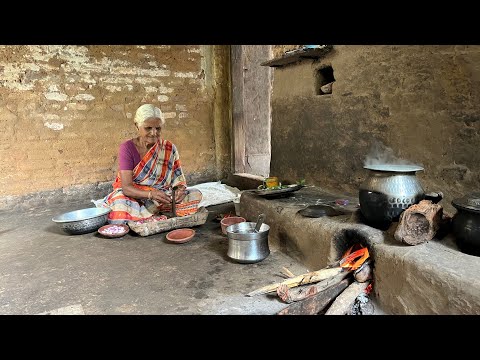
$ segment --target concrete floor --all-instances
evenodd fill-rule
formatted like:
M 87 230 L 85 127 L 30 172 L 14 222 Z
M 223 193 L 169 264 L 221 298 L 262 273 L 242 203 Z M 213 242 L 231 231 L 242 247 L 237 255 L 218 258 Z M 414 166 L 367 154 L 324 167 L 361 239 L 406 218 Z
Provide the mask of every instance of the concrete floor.
M 282 267 L 288 267 L 295 275 L 309 271 L 303 265 L 286 254 L 273 248 L 269 257 L 257 264 L 241 264 L 231 261 L 227 256 L 228 240 L 221 233 L 220 224 L 214 220 L 218 213 L 234 212 L 233 203 L 209 207 L 209 216 L 205 224 L 196 228 L 197 234 L 190 242 L 183 244 L 172 244 L 166 241 L 164 233 L 145 237 L 141 237 L 132 232 L 119 239 L 107 239 L 95 232 L 81 235 L 67 235 L 51 220 L 53 216 L 66 212 L 92 206 L 90 201 L 58 205 L 51 208 L 31 209 L 27 211 L 0 211 L 0 314 L 178 314 L 265 315 L 274 314 L 287 306 L 275 296 L 264 296 L 246 297 L 247 293 L 257 288 L 284 279 L 279 275 Z

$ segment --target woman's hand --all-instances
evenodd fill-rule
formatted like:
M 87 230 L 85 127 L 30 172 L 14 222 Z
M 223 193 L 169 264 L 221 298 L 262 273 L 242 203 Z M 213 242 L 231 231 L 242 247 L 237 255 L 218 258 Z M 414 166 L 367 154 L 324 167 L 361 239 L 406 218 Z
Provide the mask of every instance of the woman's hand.
M 185 187 L 181 186 L 183 187 L 176 188 L 178 189 L 175 192 L 175 203 L 179 203 L 182 202 L 188 193 Z
M 154 200 L 155 200 L 160 203 L 167 204 L 171 204 L 172 198 L 164 192 L 160 190 L 153 189 L 152 191 L 151 189 L 151 199 Z

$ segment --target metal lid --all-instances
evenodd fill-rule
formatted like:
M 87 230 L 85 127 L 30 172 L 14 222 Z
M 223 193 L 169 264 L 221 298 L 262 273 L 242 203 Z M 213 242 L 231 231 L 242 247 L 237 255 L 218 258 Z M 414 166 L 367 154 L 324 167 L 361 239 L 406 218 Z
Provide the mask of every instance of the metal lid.
M 413 172 L 420 171 L 424 170 L 424 168 L 418 165 L 412 165 L 390 164 L 373 164 L 371 165 L 365 165 L 364 168 L 366 169 L 378 171 L 400 172 Z
M 474 193 L 468 194 L 462 197 L 452 200 L 452 205 L 458 209 L 459 208 L 476 212 L 480 212 L 480 195 L 479 191 Z

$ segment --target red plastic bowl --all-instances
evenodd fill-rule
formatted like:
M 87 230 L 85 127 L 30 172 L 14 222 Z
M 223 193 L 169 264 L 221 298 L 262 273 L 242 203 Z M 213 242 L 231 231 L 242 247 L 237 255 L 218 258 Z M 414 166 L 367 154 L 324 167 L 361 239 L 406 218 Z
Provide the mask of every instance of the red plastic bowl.
M 227 227 L 231 225 L 243 222 L 246 222 L 246 219 L 242 217 L 236 216 L 231 216 L 229 217 L 225 217 L 220 221 L 221 225 L 222 233 L 225 235 L 227 235 L 226 230 Z
M 177 229 L 170 232 L 166 235 L 166 239 L 171 242 L 178 243 L 183 243 L 187 242 L 193 238 L 196 232 L 192 229 L 184 228 L 182 229 Z

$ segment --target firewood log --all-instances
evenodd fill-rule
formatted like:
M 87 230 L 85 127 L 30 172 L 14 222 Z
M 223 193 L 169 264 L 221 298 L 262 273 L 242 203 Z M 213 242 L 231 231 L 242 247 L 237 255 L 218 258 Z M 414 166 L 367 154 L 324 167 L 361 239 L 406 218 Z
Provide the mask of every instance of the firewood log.
M 251 296 L 273 292 L 277 290 L 278 286 L 282 284 L 286 285 L 290 288 L 302 285 L 319 282 L 320 281 L 337 275 L 348 270 L 338 266 L 331 268 L 325 268 L 312 272 L 304 274 L 291 278 L 285 280 L 280 283 L 276 283 L 262 287 L 247 294 L 247 296 Z
M 334 301 L 324 315 L 345 315 L 349 313 L 357 297 L 364 292 L 367 287 L 370 283 L 370 281 L 365 282 L 361 283 L 355 281 L 344 290 Z
M 362 265 L 362 266 L 353 272 L 354 279 L 358 282 L 364 282 L 368 280 L 372 279 L 373 274 L 372 268 L 370 264 L 370 260 L 366 260 Z
M 321 281 L 314 285 L 306 285 L 298 288 L 290 289 L 286 284 L 281 284 L 277 289 L 277 294 L 285 303 L 290 303 L 302 300 L 321 292 L 330 287 L 340 282 L 350 274 L 349 272 L 343 272 L 337 275 Z
M 348 277 L 343 280 L 319 293 L 305 299 L 301 301 L 295 302 L 278 312 L 277 315 L 315 315 L 324 310 L 326 306 L 331 303 L 333 299 L 334 299 L 348 287 L 352 280 L 352 277 Z
M 413 205 L 401 213 L 398 226 L 394 235 L 395 239 L 410 245 L 417 245 L 433 239 L 437 231 L 440 227 L 442 220 L 443 207 L 438 204 L 434 204 L 429 200 L 423 200 L 416 204 Z

